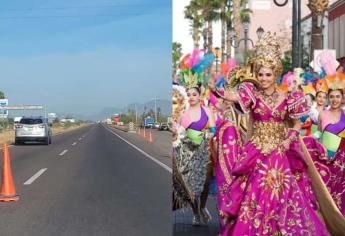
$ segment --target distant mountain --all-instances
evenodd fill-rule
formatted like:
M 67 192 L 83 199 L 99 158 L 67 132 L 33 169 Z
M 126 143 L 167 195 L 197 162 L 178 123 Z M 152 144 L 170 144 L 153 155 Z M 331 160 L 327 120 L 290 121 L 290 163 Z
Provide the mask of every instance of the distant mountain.
M 150 101 L 146 103 L 134 103 L 130 104 L 127 106 L 122 108 L 108 107 L 103 108 L 99 113 L 92 115 L 88 116 L 84 116 L 83 118 L 89 120 L 103 120 L 108 117 L 110 117 L 114 114 L 121 113 L 126 113 L 129 109 L 133 110 L 137 109 L 138 115 L 143 114 L 141 113 L 148 112 L 151 108 L 154 112 L 155 107 L 155 103 L 154 101 Z M 160 108 L 162 114 L 170 116 L 171 114 L 171 101 L 163 99 L 157 99 L 156 102 L 157 109 Z
M 136 103 L 130 104 L 126 107 L 126 111 L 129 109 L 135 110 L 135 106 L 136 107 L 138 114 L 142 114 L 142 113 L 150 111 L 152 109 L 154 112 L 155 108 L 155 101 L 151 101 L 143 104 L 141 103 Z M 157 109 L 160 108 L 162 114 L 170 116 L 172 111 L 172 108 L 171 101 L 162 99 L 157 99 L 156 102 Z

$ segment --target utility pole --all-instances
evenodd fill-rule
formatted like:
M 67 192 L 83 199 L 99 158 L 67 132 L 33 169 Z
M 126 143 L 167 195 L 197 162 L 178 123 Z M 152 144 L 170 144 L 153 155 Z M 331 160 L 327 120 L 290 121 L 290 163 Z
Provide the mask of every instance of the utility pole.
M 300 52 L 301 50 L 300 34 L 301 30 L 301 0 L 292 0 L 292 67 L 294 68 L 299 67 L 301 66 L 301 62 L 300 58 L 301 54 Z M 273 0 L 274 4 L 280 7 L 287 5 L 288 1 L 289 0 Z
M 155 96 L 154 100 L 155 98 L 155 123 L 159 122 L 157 120 L 157 104 L 156 103 L 157 97 Z
M 137 105 L 135 102 L 135 123 L 137 127 Z

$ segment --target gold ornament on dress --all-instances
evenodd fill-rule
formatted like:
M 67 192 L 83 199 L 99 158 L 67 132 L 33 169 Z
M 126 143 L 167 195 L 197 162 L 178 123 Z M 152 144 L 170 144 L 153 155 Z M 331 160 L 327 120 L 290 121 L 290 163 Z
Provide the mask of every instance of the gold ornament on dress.
M 253 135 L 251 139 L 252 143 L 260 150 L 262 154 L 267 155 L 268 155 L 281 144 L 285 140 L 285 136 L 287 132 L 287 127 L 285 123 L 279 122 L 261 121 L 259 122 L 254 122 L 253 131 Z
M 282 71 L 281 53 L 280 46 L 277 39 L 275 34 L 271 34 L 270 32 L 267 32 L 257 43 L 255 47 L 256 51 L 256 56 L 254 66 L 255 64 L 255 68 L 256 74 L 260 69 L 261 67 L 265 67 L 272 68 L 276 76 L 280 75 Z

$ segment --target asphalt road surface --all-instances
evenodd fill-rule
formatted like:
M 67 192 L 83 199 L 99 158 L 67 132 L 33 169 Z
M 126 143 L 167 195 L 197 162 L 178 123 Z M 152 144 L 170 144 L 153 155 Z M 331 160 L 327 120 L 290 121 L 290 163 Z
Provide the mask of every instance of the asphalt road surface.
M 204 224 L 200 226 L 192 226 L 192 219 L 193 217 L 191 209 L 187 208 L 181 209 L 171 212 L 172 216 L 172 225 L 173 231 L 172 235 L 177 236 L 207 236 L 218 235 L 220 227 L 219 223 L 217 206 L 216 195 L 209 195 L 207 206 L 212 216 L 212 221 L 207 224 Z M 161 162 L 171 167 L 171 162 L 170 153 L 172 149 L 172 137 L 170 132 L 166 131 L 158 131 L 154 129 L 150 129 L 146 130 L 146 138 L 143 137 L 143 130 L 141 130 L 140 136 L 137 131 L 137 133 L 125 132 L 118 130 L 114 129 L 115 132 L 135 144 L 143 150 L 148 153 L 156 157 Z M 152 136 L 152 143 L 149 145 L 147 145 L 150 131 Z M 169 190 L 173 189 L 169 185 Z M 169 201 L 171 198 L 169 195 Z
M 11 203 L 0 203 L 0 236 L 13 235 L 107 235 L 172 235 L 171 190 L 171 174 L 168 167 L 169 159 L 163 156 L 156 158 L 139 147 L 131 145 L 123 135 L 121 139 L 119 135 L 100 124 L 95 124 L 53 137 L 53 144 L 48 146 L 33 144 L 10 147 L 12 170 L 17 192 L 20 196 L 20 201 Z M 149 143 L 141 146 L 146 146 L 150 149 Z

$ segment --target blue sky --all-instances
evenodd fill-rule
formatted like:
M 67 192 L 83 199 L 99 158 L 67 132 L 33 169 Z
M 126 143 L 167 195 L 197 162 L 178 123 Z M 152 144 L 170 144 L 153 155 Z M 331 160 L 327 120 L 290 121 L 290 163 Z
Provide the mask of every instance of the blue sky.
M 20 104 L 46 104 L 49 112 L 55 112 L 61 114 L 75 114 L 88 115 L 97 113 L 104 107 L 122 107 L 134 102 L 147 102 L 155 96 L 164 99 L 170 99 L 171 82 L 170 75 L 172 17 L 171 0 L 138 0 L 134 1 L 76 0 L 72 1 L 62 0 L 58 1 L 34 0 L 21 1 L 17 0 L 2 0 L 0 11 L 0 90 L 4 92 L 11 105 Z

